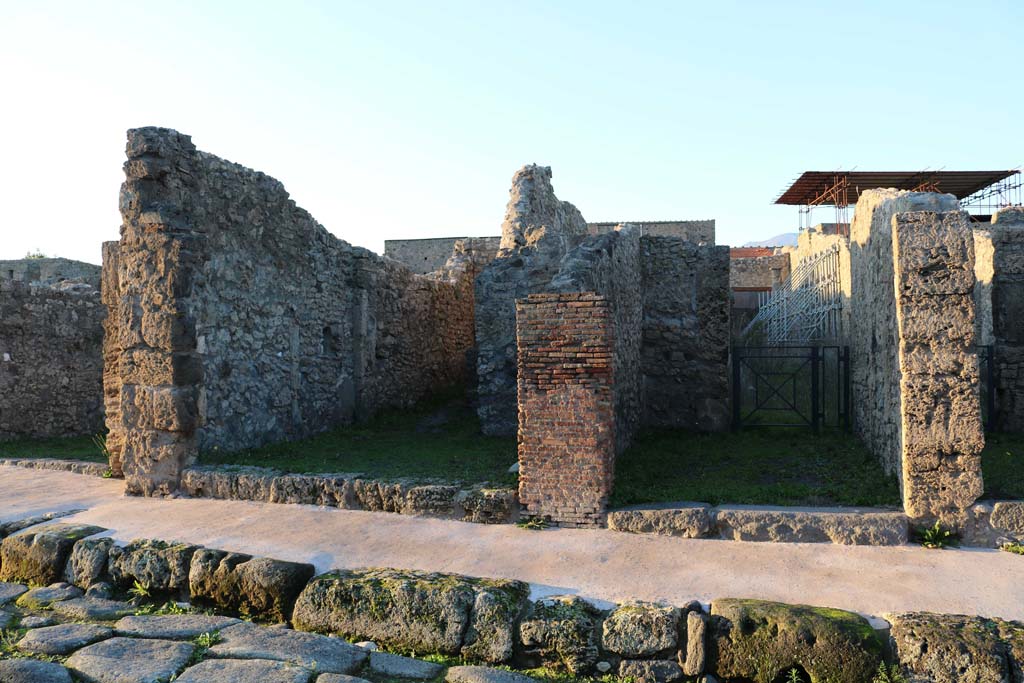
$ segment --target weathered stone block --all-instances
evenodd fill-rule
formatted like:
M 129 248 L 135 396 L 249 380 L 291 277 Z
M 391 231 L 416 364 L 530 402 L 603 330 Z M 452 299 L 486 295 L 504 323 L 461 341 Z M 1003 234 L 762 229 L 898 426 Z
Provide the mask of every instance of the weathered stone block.
M 113 538 L 88 538 L 76 542 L 73 547 L 64 572 L 64 578 L 67 582 L 85 589 L 96 583 L 106 580 L 109 549 L 113 546 Z
M 73 524 L 52 524 L 20 532 L 5 538 L 0 543 L 0 581 L 24 582 L 39 585 L 50 585 L 60 580 L 63 575 L 66 563 L 75 543 L 83 538 L 105 531 L 101 527 Z
M 685 654 L 680 651 L 680 662 L 685 675 L 696 677 L 704 672 L 706 657 L 706 642 L 707 618 L 701 611 L 689 611 L 686 616 L 686 645 Z
M 814 543 L 834 543 L 850 545 L 903 545 L 908 540 L 908 523 L 905 514 L 897 512 L 865 511 L 853 509 L 842 511 L 786 508 L 770 508 L 755 506 L 730 506 L 717 509 L 715 519 L 719 534 L 724 538 L 733 540 Z
M 609 511 L 608 516 L 608 528 L 618 531 L 682 537 L 687 538 L 700 538 L 708 535 L 713 527 L 711 506 L 700 503 L 678 505 L 668 504 L 653 506 L 641 506 Z
M 267 558 L 254 558 L 248 555 L 208 549 L 198 549 L 192 557 L 189 575 L 189 586 L 192 601 L 196 604 L 207 605 L 236 612 L 242 615 L 260 620 L 284 622 L 290 618 L 295 601 L 300 593 L 316 572 L 311 564 L 289 562 Z
M 571 675 L 581 675 L 589 672 L 597 661 L 599 652 L 601 612 L 589 603 L 575 596 L 558 596 L 537 600 L 519 625 L 519 634 L 526 660 L 530 664 L 541 664 L 568 671 Z
M 618 672 L 620 679 L 633 680 L 639 683 L 671 683 L 683 679 L 683 671 L 675 660 L 621 660 Z
M 998 501 L 993 505 L 991 520 L 991 525 L 1017 538 L 1024 538 L 1024 502 L 1016 501 Z
M 155 540 L 137 540 L 124 547 L 112 546 L 109 551 L 108 572 L 113 582 L 123 587 L 132 587 L 136 581 L 154 595 L 158 595 L 188 597 L 189 571 L 193 554 L 198 550 L 198 546 L 184 543 L 171 543 Z
M 881 660 L 882 646 L 870 624 L 860 616 L 839 610 L 750 600 L 723 599 L 714 601 L 708 626 L 707 669 L 722 679 L 742 678 L 762 683 L 770 683 L 793 666 L 799 666 L 810 676 L 810 683 L 861 683 L 872 679 Z
M 920 613 L 897 614 L 889 618 L 895 653 L 904 671 L 914 680 L 925 680 L 937 683 L 964 683 L 988 681 L 1010 681 L 1011 665 L 1006 656 L 1007 646 L 1001 636 L 999 622 L 976 617 Z M 1013 637 L 1010 628 L 1006 635 Z
M 681 611 L 677 608 L 639 602 L 621 604 L 607 616 L 603 623 L 602 645 L 604 649 L 626 658 L 645 658 L 677 649 Z

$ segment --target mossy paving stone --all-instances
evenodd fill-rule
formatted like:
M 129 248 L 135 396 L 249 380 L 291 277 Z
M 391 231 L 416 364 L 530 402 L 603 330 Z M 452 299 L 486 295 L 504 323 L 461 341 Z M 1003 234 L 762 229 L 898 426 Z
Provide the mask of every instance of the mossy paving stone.
M 51 607 L 52 611 L 65 618 L 82 621 L 112 621 L 135 613 L 137 608 L 126 602 L 116 601 L 98 598 L 83 597 L 54 603 Z
M 28 609 L 44 609 L 58 602 L 77 598 L 83 596 L 83 591 L 75 586 L 62 583 L 44 587 L 34 588 L 23 594 L 17 599 L 16 604 L 20 607 Z
M 358 670 L 366 660 L 368 652 L 341 639 L 295 631 L 290 629 L 261 627 L 247 622 L 242 622 L 220 631 L 221 640 L 210 649 L 208 656 L 229 659 L 264 659 L 290 662 L 324 672 L 350 674 Z
M 369 665 L 371 670 L 384 676 L 418 680 L 430 680 L 441 674 L 444 669 L 442 665 L 413 658 L 377 651 L 371 651 L 369 655 Z
M 42 585 L 50 585 L 61 580 L 68 559 L 75 542 L 104 531 L 101 527 L 87 525 L 58 523 L 28 529 L 4 538 L 0 545 L 0 581 L 14 581 Z
M 197 614 L 184 614 L 180 615 L 151 615 L 129 616 L 120 619 L 114 627 L 118 634 L 124 636 L 175 640 L 190 639 L 205 633 L 220 631 L 230 626 L 240 623 L 239 619 L 229 617 Z
M 30 659 L 12 659 L 10 660 L 0 660 L 0 683 L 72 683 L 72 679 L 65 667 L 56 663 L 39 661 Z
M 713 601 L 707 634 L 707 669 L 724 679 L 736 678 L 748 679 L 757 683 L 770 683 L 781 673 L 797 665 L 805 670 L 810 679 L 809 683 L 862 683 L 872 680 L 881 660 L 882 646 L 870 624 L 858 615 L 840 610 L 755 600 L 721 599 Z
M 29 630 L 16 646 L 20 651 L 32 654 L 55 655 L 65 655 L 81 648 L 112 636 L 114 632 L 109 628 L 92 624 L 63 624 Z
M 1 606 L 17 598 L 21 595 L 29 590 L 25 584 L 15 583 L 0 582 L 0 606 Z
M 288 662 L 255 659 L 251 660 L 208 659 L 187 669 L 176 679 L 176 683 L 309 683 L 313 675 L 312 671 Z
M 536 683 L 536 679 L 530 677 L 523 674 L 507 670 L 481 666 L 456 666 L 448 669 L 445 679 L 447 683 Z
M 172 641 L 126 638 L 118 637 L 88 646 L 74 653 L 66 662 L 67 667 L 87 683 L 163 683 L 183 670 L 189 661 L 195 648 L 192 644 Z

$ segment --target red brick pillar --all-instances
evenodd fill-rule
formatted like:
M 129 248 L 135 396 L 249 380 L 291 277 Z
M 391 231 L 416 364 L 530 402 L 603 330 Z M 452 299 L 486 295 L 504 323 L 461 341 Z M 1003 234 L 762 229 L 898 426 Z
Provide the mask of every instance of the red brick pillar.
M 529 515 L 543 517 L 562 526 L 592 526 L 602 524 L 613 482 L 615 451 L 613 380 L 614 326 L 609 300 L 594 293 L 534 294 L 517 302 L 518 386 L 518 413 L 519 496 Z

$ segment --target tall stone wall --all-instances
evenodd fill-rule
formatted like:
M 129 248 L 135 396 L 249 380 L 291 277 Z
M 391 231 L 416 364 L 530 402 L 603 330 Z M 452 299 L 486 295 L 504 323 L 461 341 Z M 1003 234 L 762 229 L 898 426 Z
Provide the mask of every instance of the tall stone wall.
M 459 238 L 455 237 L 389 240 L 385 240 L 385 248 L 384 255 L 405 265 L 413 272 L 419 274 L 427 274 L 442 269 L 457 248 L 464 252 L 471 252 L 475 254 L 476 259 L 486 263 L 495 258 L 499 249 L 500 237 L 471 237 Z M 460 242 L 462 247 L 456 247 Z
M 716 224 L 714 219 L 704 220 L 656 221 L 632 221 L 600 222 L 588 223 L 588 230 L 592 236 L 615 230 L 616 226 L 626 224 L 635 226 L 639 231 L 641 236 L 664 236 L 677 237 L 700 244 L 714 245 Z
M 977 250 L 976 271 L 978 283 L 976 288 L 980 334 L 979 343 L 993 345 L 996 409 L 996 420 L 994 426 L 997 431 L 1024 432 L 1024 207 L 1011 207 L 998 212 L 993 216 L 992 223 L 983 230 L 975 230 L 975 245 Z
M 543 516 L 563 526 L 591 526 L 601 524 L 613 483 L 616 446 L 614 396 L 614 314 L 611 301 L 594 293 L 564 293 L 560 294 L 535 294 L 517 302 L 519 423 L 519 499 L 529 515 Z
M 730 269 L 729 247 L 700 245 L 679 238 L 646 236 L 640 239 L 643 303 L 643 334 L 641 350 L 641 367 L 643 386 L 644 423 L 651 426 L 713 431 L 728 429 L 730 424 L 729 383 L 730 307 L 729 283 Z
M 45 284 L 54 284 L 67 280 L 82 282 L 98 289 L 100 285 L 100 266 L 74 260 L 56 257 L 32 258 L 13 260 L 0 260 L 0 279 L 17 280 L 25 282 L 39 282 Z
M 790 271 L 790 253 L 779 253 L 769 255 L 748 257 L 738 256 L 732 256 L 730 260 L 730 285 L 733 290 L 756 289 L 771 289 L 779 285 L 789 277 Z
M 97 290 L 86 284 L 47 286 L 0 278 L 0 439 L 23 437 L 60 437 L 98 434 L 103 427 L 102 355 L 103 323 L 106 313 Z
M 627 447 L 640 424 L 642 408 L 640 359 L 643 321 L 639 230 L 634 226 L 619 226 L 615 231 L 588 238 L 564 257 L 559 270 L 549 287 L 552 292 L 592 292 L 604 297 L 610 306 L 614 341 L 614 357 L 613 390 L 616 426 L 616 451 L 621 452 Z
M 475 296 L 478 390 L 478 411 L 483 432 L 490 435 L 515 435 L 518 423 L 516 390 L 517 382 L 515 302 L 531 294 L 545 292 L 559 269 L 562 257 L 579 244 L 587 235 L 587 225 L 579 211 L 572 204 L 558 200 L 551 184 L 551 168 L 529 165 L 515 172 L 502 230 L 501 243 L 497 258 L 486 266 L 476 280 Z
M 851 374 L 855 429 L 888 470 L 900 477 L 905 509 L 911 517 L 942 518 L 954 524 L 982 492 L 979 454 L 983 444 L 978 397 L 978 368 L 974 345 L 974 240 L 967 221 L 954 196 L 893 190 L 872 190 L 861 193 L 851 230 L 850 256 L 853 295 L 850 301 Z
M 465 380 L 467 352 L 473 344 L 472 285 L 460 272 L 442 272 L 433 277 L 419 277 L 400 264 L 336 239 L 291 200 L 281 183 L 265 175 L 196 150 L 189 137 L 168 129 L 145 128 L 129 131 L 121 209 L 124 223 L 117 253 L 118 297 L 112 319 L 118 322 L 117 373 L 119 411 L 111 430 L 123 449 L 121 456 L 129 492 L 149 494 L 177 489 L 181 469 L 205 448 L 238 449 L 304 436 L 369 415 L 384 406 L 407 406 L 431 392 Z
M 107 428 L 106 447 L 108 452 L 110 469 L 115 476 L 123 476 L 122 459 L 125 431 L 120 428 L 121 376 L 121 360 L 123 348 L 128 340 L 122 335 L 129 330 L 127 317 L 131 308 L 120 306 L 121 294 L 119 275 L 119 262 L 120 244 L 116 240 L 102 243 L 102 271 L 101 300 L 107 312 L 103 325 L 102 364 L 103 371 L 102 382 L 105 424 Z

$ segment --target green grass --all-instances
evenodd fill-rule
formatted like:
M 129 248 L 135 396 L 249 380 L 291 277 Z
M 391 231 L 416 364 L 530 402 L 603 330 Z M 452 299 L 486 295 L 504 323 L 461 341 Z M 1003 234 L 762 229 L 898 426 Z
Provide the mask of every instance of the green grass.
M 985 498 L 996 499 L 1024 499 L 1024 434 L 1009 434 L 991 433 L 986 435 L 986 447 L 982 456 L 982 466 L 985 489 Z
M 0 458 L 52 458 L 78 460 L 94 462 L 107 462 L 106 457 L 93 441 L 93 437 L 87 436 L 80 437 L 35 439 L 22 439 L 7 441 L 0 441 Z
M 697 501 L 715 504 L 727 503 L 780 505 L 901 507 L 897 479 L 885 474 L 878 462 L 852 434 L 839 431 L 823 431 L 815 436 L 809 429 L 750 429 L 738 432 L 705 434 L 671 431 L 642 433 L 632 447 L 618 457 L 612 507 L 656 502 Z
M 336 429 L 301 441 L 276 443 L 258 448 L 233 452 L 212 451 L 200 454 L 200 465 L 247 465 L 275 468 L 286 472 L 305 473 L 345 472 L 362 474 L 369 478 L 407 478 L 415 480 L 514 485 L 516 478 L 506 470 L 517 461 L 516 437 L 488 437 L 481 434 L 478 418 L 464 399 L 448 397 L 424 402 L 408 410 L 385 412 L 366 422 Z

